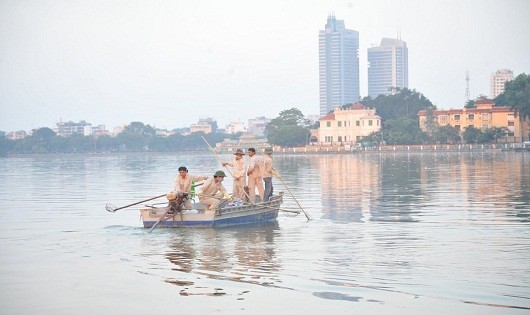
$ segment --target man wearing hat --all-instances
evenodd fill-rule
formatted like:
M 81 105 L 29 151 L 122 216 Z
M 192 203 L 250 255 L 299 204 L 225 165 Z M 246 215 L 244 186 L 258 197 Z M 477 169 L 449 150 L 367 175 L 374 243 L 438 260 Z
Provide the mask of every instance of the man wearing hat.
M 224 177 L 227 177 L 223 171 L 217 171 L 214 175 L 214 177 L 208 180 L 203 184 L 202 191 L 198 194 L 200 203 L 208 206 L 207 210 L 212 210 L 217 211 L 223 198 L 227 200 L 231 197 L 227 193 L 225 188 L 222 184 Z
M 269 201 L 269 200 L 273 193 L 272 177 L 273 175 L 272 158 L 272 154 L 273 150 L 271 148 L 267 148 L 264 150 L 263 163 L 263 173 L 262 175 L 264 183 L 264 197 L 263 202 Z
M 232 167 L 233 183 L 233 197 L 242 198 L 244 201 L 245 197 L 244 187 L 246 184 L 246 176 L 245 171 L 246 165 L 245 161 L 243 157 L 244 154 L 242 149 L 237 149 L 235 153 L 234 152 L 234 157 L 232 163 L 224 162 L 222 164 L 225 168 L 227 165 Z

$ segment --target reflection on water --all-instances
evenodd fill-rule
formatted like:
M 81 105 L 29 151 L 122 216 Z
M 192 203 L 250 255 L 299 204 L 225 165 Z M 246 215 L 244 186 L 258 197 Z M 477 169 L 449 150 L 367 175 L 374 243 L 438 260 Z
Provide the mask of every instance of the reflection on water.
M 274 254 L 274 235 L 278 232 L 279 224 L 275 222 L 263 226 L 253 227 L 244 227 L 232 229 L 202 229 L 188 233 L 182 238 L 178 237 L 168 241 L 168 250 L 164 256 L 175 266 L 171 270 L 202 276 L 209 279 L 225 280 L 264 286 L 276 286 L 281 282 L 277 273 L 280 267 Z M 181 278 L 176 277 L 165 280 L 166 282 L 186 287 L 181 291 L 181 295 L 190 295 L 198 289 L 205 289 L 202 285 L 194 286 L 195 282 L 187 280 L 186 275 Z M 222 289 L 217 288 L 211 288 L 204 294 L 211 294 Z
M 441 215 L 430 211 L 437 209 L 448 211 L 463 210 L 472 217 L 474 212 L 480 211 L 482 215 L 489 212 L 500 221 L 515 219 L 528 221 L 530 198 L 530 162 L 525 154 L 514 155 L 501 153 L 494 156 L 477 153 L 471 154 L 456 153 L 447 155 L 415 154 L 330 155 L 320 159 L 322 199 L 324 217 L 336 221 L 395 221 L 402 222 L 423 220 L 432 215 Z
M 108 202 L 121 206 L 170 191 L 179 166 L 187 166 L 191 173 L 210 175 L 222 166 L 212 154 L 143 154 L 88 156 L 74 155 L 0 159 L 0 198 L 5 208 L 0 214 L 4 226 L 0 231 L 0 265 L 2 313 L 71 313 L 76 307 L 96 313 L 126 305 L 131 307 L 116 314 L 129 314 L 145 306 L 144 296 L 117 303 L 115 291 L 129 297 L 136 294 L 139 283 L 156 295 L 172 294 L 180 300 L 167 299 L 173 308 L 188 305 L 193 309 L 209 305 L 204 300 L 242 303 L 236 309 L 249 309 L 262 293 L 272 300 L 279 300 L 292 293 L 292 308 L 337 305 L 336 312 L 349 310 L 343 303 L 356 306 L 377 304 L 379 313 L 409 314 L 419 310 L 464 308 L 462 313 L 504 313 L 511 310 L 530 311 L 530 157 L 528 153 L 500 152 L 475 153 L 400 154 L 275 155 L 274 162 L 287 185 L 314 220 L 306 222 L 304 215 L 281 214 L 273 225 L 228 229 L 155 229 L 151 234 L 141 227 L 136 206 L 110 214 L 103 209 Z M 297 205 L 280 181 L 274 180 L 275 191 L 285 191 L 284 209 L 298 209 Z M 43 295 L 52 283 L 54 295 Z M 16 302 L 28 296 L 35 297 L 22 304 Z M 273 306 L 263 308 L 262 313 L 269 313 Z M 231 180 L 224 185 L 231 191 Z M 218 306 L 213 312 L 226 309 Z

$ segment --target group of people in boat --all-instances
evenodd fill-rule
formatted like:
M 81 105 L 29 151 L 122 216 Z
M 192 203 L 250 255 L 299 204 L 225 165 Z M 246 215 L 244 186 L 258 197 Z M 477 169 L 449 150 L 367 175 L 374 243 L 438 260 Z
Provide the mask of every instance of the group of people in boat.
M 216 171 L 212 178 L 205 176 L 188 174 L 188 170 L 184 165 L 178 168 L 179 175 L 175 178 L 174 188 L 172 192 L 168 193 L 167 197 L 170 201 L 178 195 L 183 195 L 187 197 L 194 194 L 198 182 L 204 181 L 201 185 L 201 190 L 198 194 L 200 204 L 206 205 L 208 210 L 218 210 L 222 202 L 233 198 L 252 203 L 269 200 L 273 193 L 272 176 L 280 177 L 273 167 L 272 158 L 273 149 L 266 148 L 263 155 L 257 156 L 255 148 L 248 148 L 247 151 L 249 157 L 248 164 L 244 157 L 245 154 L 242 149 L 237 149 L 231 162 L 223 162 L 222 165 L 228 169 L 233 178 L 233 192 L 232 196 L 229 195 L 222 183 L 226 175 L 224 171 L 220 170 Z M 183 209 L 192 209 L 191 198 L 183 198 Z M 256 196 L 256 188 L 258 192 L 258 196 Z

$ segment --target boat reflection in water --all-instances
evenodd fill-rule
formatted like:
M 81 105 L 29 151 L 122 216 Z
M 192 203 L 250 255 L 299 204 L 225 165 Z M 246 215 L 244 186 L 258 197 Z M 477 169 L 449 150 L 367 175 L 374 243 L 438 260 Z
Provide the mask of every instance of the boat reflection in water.
M 224 295 L 224 291 L 216 285 L 212 285 L 210 280 L 219 280 L 230 281 L 267 286 L 277 286 L 280 282 L 278 275 L 281 265 L 275 255 L 274 244 L 274 238 L 279 229 L 278 222 L 274 221 L 265 225 L 227 229 L 210 229 L 188 230 L 172 239 L 168 245 L 169 249 L 165 256 L 175 266 L 171 269 L 177 273 L 164 281 L 182 287 L 180 295 Z M 247 293 L 243 290 L 240 295 Z

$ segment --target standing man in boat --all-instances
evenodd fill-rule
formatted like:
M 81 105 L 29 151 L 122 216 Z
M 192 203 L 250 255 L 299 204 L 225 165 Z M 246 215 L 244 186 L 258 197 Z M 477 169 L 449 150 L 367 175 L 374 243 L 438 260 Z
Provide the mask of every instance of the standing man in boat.
M 258 189 L 259 196 L 263 202 L 264 198 L 264 190 L 262 177 L 263 169 L 263 162 L 262 157 L 256 156 L 256 152 L 254 148 L 250 148 L 246 151 L 248 151 L 248 156 L 250 157 L 250 161 L 249 166 L 247 171 L 248 179 L 248 183 L 250 202 L 255 204 L 255 189 Z
M 198 194 L 200 203 L 208 206 L 207 210 L 211 210 L 218 211 L 221 201 L 230 199 L 230 197 L 227 193 L 225 188 L 222 184 L 222 182 L 226 176 L 223 171 L 217 171 L 214 175 L 214 177 L 208 180 L 203 184 L 202 191 Z
M 177 194 L 182 194 L 186 196 L 193 195 L 194 191 L 194 186 L 193 186 L 195 182 L 208 179 L 208 176 L 192 175 L 188 174 L 188 170 L 184 165 L 178 168 L 179 174 L 175 180 L 173 192 Z M 191 200 L 188 196 L 185 200 L 183 204 L 183 209 L 191 209 L 192 207 Z
M 272 155 L 273 150 L 271 148 L 267 148 L 264 150 L 263 163 L 263 173 L 262 175 L 264 183 L 264 197 L 263 201 L 265 202 L 269 201 L 269 200 L 273 193 L 272 176 L 273 176 Z
M 245 198 L 245 192 L 244 190 L 246 179 L 245 169 L 246 165 L 245 161 L 243 157 L 244 154 L 242 149 L 237 149 L 235 153 L 234 152 L 234 157 L 232 163 L 224 162 L 222 163 L 223 167 L 230 166 L 232 167 L 233 183 L 233 197 L 240 198 L 244 200 Z

